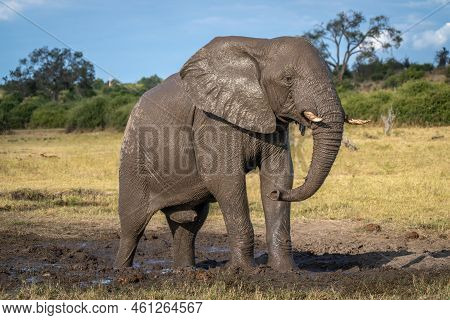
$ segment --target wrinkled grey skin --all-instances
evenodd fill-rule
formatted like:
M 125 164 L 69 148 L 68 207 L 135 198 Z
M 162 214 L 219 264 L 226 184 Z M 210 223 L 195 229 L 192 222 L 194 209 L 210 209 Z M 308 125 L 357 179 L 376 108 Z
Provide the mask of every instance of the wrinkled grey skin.
M 190 58 L 178 73 L 171 76 L 158 86 L 145 93 L 133 110 L 127 126 L 121 152 L 119 210 L 121 226 L 120 246 L 115 264 L 118 268 L 131 266 L 138 242 L 149 220 L 156 211 L 161 210 L 165 213 L 173 236 L 174 266 L 194 266 L 194 239 L 206 218 L 210 201 L 217 201 L 224 216 L 231 252 L 230 265 L 246 269 L 254 267 L 254 233 L 250 219 L 246 188 L 245 173 L 257 167 L 260 173 L 262 201 L 265 215 L 269 266 L 284 272 L 295 268 L 292 256 L 290 232 L 290 201 L 302 201 L 312 196 L 322 185 L 330 170 L 340 147 L 345 116 L 325 62 L 314 47 L 304 39 L 291 37 L 264 39 L 237 37 L 225 37 L 214 39 Z M 289 144 L 288 123 L 293 121 L 312 129 L 314 145 L 312 159 L 306 181 L 299 187 L 292 190 L 293 172 Z M 302 114 L 308 110 L 324 120 L 314 124 Z M 184 170 L 174 170 L 181 158 Z

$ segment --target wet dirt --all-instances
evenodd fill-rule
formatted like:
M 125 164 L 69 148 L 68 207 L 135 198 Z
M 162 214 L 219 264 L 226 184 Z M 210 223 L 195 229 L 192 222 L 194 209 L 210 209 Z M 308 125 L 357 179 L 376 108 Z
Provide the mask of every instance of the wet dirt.
M 105 229 L 101 232 L 81 234 L 74 238 L 61 234 L 49 239 L 31 232 L 4 231 L 0 233 L 0 288 L 7 292 L 13 292 L 28 284 L 55 283 L 63 286 L 84 288 L 99 286 L 118 287 L 129 284 L 144 286 L 181 282 L 210 283 L 220 280 L 232 284 L 238 282 L 262 288 L 340 288 L 346 290 L 355 290 L 371 281 L 388 283 L 404 281 L 407 286 L 414 276 L 420 276 L 425 279 L 444 277 L 450 280 L 450 255 L 448 235 L 417 230 L 397 231 L 388 227 L 367 228 L 363 223 L 352 221 L 293 221 L 292 227 L 294 258 L 299 270 L 288 273 L 279 273 L 266 266 L 267 257 L 263 224 L 255 227 L 255 255 L 258 267 L 251 271 L 233 270 L 228 269 L 229 250 L 224 225 L 207 223 L 198 236 L 196 244 L 196 268 L 172 270 L 171 235 L 167 227 L 151 224 L 139 244 L 133 268 L 121 271 L 112 270 L 112 265 L 119 241 L 117 231 Z

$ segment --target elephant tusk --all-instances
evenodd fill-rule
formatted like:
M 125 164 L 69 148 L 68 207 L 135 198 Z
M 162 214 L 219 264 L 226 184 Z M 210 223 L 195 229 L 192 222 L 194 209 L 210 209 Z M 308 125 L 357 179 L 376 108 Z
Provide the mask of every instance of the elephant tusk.
M 345 118 L 345 122 L 346 122 L 352 125 L 363 125 L 369 123 L 371 120 L 354 119 L 351 119 Z
M 308 111 L 306 111 L 303 113 L 306 118 L 313 122 L 321 122 L 323 119 L 317 116 L 313 113 Z

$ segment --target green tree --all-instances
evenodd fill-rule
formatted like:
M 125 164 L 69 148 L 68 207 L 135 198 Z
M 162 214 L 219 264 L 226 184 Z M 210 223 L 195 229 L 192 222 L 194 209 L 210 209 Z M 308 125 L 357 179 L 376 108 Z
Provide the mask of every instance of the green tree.
M 49 50 L 47 46 L 35 50 L 29 54 L 28 58 L 20 59 L 18 67 L 10 72 L 9 76 L 4 77 L 5 84 L 4 86 L 7 91 L 18 92 L 24 97 L 39 94 L 46 96 L 54 100 L 58 100 L 59 93 L 64 90 L 74 91 L 83 96 L 91 95 L 95 74 L 93 64 L 83 59 L 83 53 L 77 51 L 73 52 L 67 48 L 62 49 L 56 48 Z
M 148 89 L 149 90 L 157 85 L 162 82 L 162 79 L 158 76 L 155 74 L 149 77 L 142 77 L 138 82 L 138 84 L 142 84 L 147 92 Z
M 310 40 L 318 49 L 333 71 L 338 76 L 338 80 L 342 81 L 343 77 L 349 66 L 350 57 L 356 56 L 360 60 L 375 58 L 375 51 L 380 48 L 386 50 L 393 47 L 398 48 L 402 40 L 400 31 L 390 25 L 387 17 L 383 15 L 376 16 L 370 19 L 365 29 L 364 26 L 366 19 L 361 12 L 351 11 L 338 13 L 335 19 L 330 20 L 328 23 L 319 25 L 312 30 L 302 35 Z M 334 50 L 330 49 L 334 46 Z
M 436 53 L 435 60 L 437 63 L 439 68 L 444 67 L 449 63 L 450 59 L 449 55 L 449 51 L 444 47 L 443 48 L 437 51 Z
M 375 58 L 368 61 L 356 61 L 353 67 L 353 73 L 354 79 L 358 81 L 371 80 L 375 81 L 382 80 L 386 79 L 387 77 L 403 70 L 405 67 L 404 63 L 400 62 L 393 58 L 390 58 L 384 61 L 378 58 Z

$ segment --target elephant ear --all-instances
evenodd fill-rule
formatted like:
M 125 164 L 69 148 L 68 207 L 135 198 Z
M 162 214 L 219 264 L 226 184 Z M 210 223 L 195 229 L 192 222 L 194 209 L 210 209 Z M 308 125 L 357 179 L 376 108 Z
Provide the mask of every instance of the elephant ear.
M 271 133 L 275 131 L 276 123 L 276 118 L 269 104 L 265 93 L 259 82 L 260 71 L 257 61 L 249 52 L 248 44 L 242 39 L 216 38 L 198 51 L 185 63 L 180 72 L 185 88 L 196 107 L 219 117 L 246 130 L 262 133 Z

